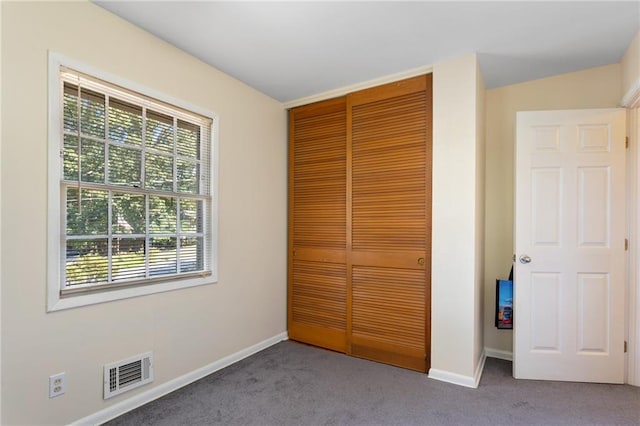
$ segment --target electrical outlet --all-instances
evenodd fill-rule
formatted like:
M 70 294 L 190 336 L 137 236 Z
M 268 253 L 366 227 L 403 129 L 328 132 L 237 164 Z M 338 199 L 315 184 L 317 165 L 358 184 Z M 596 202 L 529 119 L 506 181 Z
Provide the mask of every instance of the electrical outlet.
M 49 377 L 49 398 L 53 398 L 64 394 L 66 390 L 66 385 L 65 374 L 64 372 L 53 375 Z

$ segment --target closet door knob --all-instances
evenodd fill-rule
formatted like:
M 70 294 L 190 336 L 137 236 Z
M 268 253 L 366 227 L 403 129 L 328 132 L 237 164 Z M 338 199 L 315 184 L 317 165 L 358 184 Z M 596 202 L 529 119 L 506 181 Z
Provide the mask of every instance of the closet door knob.
M 423 257 L 419 257 L 417 261 L 419 265 L 424 265 L 425 263 L 425 259 Z

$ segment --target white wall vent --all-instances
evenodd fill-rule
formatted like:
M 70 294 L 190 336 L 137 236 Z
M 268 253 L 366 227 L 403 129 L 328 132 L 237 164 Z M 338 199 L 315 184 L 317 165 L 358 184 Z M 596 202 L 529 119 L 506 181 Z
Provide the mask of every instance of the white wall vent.
M 153 362 L 152 353 L 149 352 L 112 363 L 104 366 L 104 400 L 122 393 L 136 388 L 153 381 Z

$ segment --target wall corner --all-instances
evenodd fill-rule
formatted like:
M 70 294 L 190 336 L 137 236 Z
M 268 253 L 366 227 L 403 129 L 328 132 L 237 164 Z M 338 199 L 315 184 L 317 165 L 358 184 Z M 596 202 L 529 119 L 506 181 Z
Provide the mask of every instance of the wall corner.
M 640 105 L 640 30 L 631 41 L 620 63 L 622 87 L 622 93 L 623 97 L 620 104 L 625 107 L 636 107 Z
M 479 88 L 481 83 L 476 53 L 434 64 L 433 137 L 432 289 L 432 352 L 430 376 L 454 382 L 458 379 L 469 385 L 469 380 L 460 378 L 473 378 L 478 368 L 483 346 L 482 331 L 482 277 L 477 274 L 483 269 L 481 263 L 483 248 L 482 239 L 484 223 L 483 195 L 484 191 L 483 173 L 484 161 L 479 158 L 483 156 L 484 149 L 481 125 L 484 121 L 483 98 L 484 91 Z

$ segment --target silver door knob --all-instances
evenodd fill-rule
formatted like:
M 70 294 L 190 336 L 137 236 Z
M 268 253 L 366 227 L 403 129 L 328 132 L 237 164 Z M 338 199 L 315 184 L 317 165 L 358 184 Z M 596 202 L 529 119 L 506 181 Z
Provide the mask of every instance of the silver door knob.
M 531 262 L 533 260 L 527 255 L 521 255 L 519 258 L 520 263 L 525 264 L 527 264 Z

